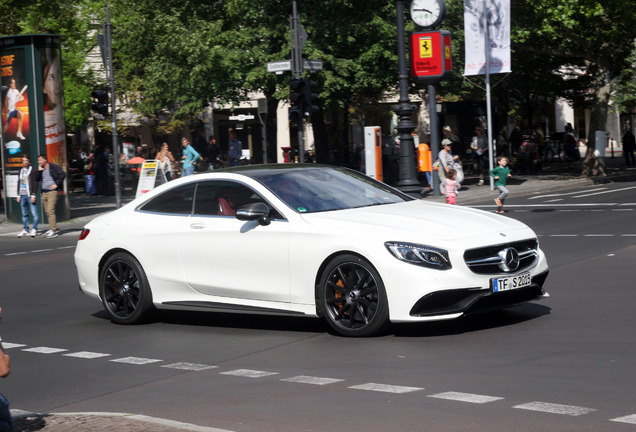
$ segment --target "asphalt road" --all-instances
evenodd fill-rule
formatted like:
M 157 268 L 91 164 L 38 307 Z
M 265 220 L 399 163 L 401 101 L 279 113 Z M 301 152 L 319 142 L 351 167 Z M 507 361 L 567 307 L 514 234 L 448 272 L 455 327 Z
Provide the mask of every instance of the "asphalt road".
M 391 335 L 368 339 L 348 339 L 332 335 L 320 320 L 257 316 L 174 312 L 164 314 L 160 321 L 140 326 L 118 326 L 109 322 L 98 303 L 79 293 L 72 259 L 76 233 L 66 233 L 56 240 L 3 237 L 0 242 L 0 305 L 4 309 L 0 334 L 12 357 L 12 375 L 0 383 L 0 390 L 11 399 L 13 409 L 41 412 L 130 412 L 234 431 L 386 431 L 392 429 L 434 431 L 636 431 L 636 380 L 634 331 L 636 322 L 633 274 L 636 261 L 636 183 L 621 183 L 508 199 L 506 216 L 522 220 L 536 231 L 552 269 L 546 286 L 551 298 L 494 314 L 441 323 L 397 326 Z M 485 201 L 470 205 L 493 211 L 495 202 Z

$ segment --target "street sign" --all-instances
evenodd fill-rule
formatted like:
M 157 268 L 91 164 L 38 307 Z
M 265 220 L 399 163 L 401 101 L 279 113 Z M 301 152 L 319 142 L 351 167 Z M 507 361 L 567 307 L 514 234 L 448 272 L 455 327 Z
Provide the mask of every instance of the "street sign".
M 254 119 L 255 118 L 254 115 L 246 115 L 240 114 L 242 115 L 228 116 L 229 120 L 236 120 L 241 121 Z
M 323 64 L 322 60 L 303 60 L 303 69 L 311 71 L 318 71 L 323 69 Z
M 291 70 L 291 60 L 282 60 L 284 61 L 268 62 L 267 65 L 267 71 L 270 72 L 281 72 Z

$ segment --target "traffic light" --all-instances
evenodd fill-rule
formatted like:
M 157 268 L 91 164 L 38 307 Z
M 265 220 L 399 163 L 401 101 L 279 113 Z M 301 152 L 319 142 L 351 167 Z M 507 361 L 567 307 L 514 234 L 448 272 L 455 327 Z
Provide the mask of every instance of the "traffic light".
M 107 88 L 101 88 L 103 89 L 96 90 L 91 93 L 93 100 L 91 107 L 92 110 L 101 115 L 105 117 L 109 116 L 109 93 Z
M 305 110 L 305 99 L 306 93 L 304 89 L 306 83 L 304 79 L 296 79 L 294 78 L 290 80 L 290 101 L 289 120 L 293 123 L 301 124 L 302 122 Z
M 303 113 L 305 117 L 310 118 L 313 113 L 318 111 L 319 107 L 316 105 L 318 102 L 318 95 L 315 91 L 318 83 L 308 78 L 304 78 L 304 85 L 301 87 L 304 93 L 304 97 L 303 99 L 305 104 Z

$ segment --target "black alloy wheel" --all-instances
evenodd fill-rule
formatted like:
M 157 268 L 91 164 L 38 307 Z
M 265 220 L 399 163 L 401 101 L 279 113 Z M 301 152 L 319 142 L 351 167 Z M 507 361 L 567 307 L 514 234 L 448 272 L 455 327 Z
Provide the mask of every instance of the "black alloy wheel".
M 100 294 L 104 307 L 110 316 L 113 322 L 120 324 L 137 324 L 145 321 L 153 309 L 152 296 L 146 275 L 140 263 L 133 257 L 126 253 L 116 253 L 107 260 L 102 269 L 99 282 Z
M 320 296 L 321 307 L 328 323 L 334 330 L 345 336 L 370 336 L 380 333 L 389 326 L 389 309 L 384 286 L 380 276 L 372 265 L 361 257 L 347 254 L 336 257 L 327 266 L 322 276 L 320 284 L 321 289 Z

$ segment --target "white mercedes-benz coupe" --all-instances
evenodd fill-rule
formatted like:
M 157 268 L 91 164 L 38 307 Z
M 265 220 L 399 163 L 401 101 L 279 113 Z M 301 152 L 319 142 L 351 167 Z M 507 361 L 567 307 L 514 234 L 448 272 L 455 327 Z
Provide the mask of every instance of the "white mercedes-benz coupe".
M 198 310 L 321 317 L 338 333 L 347 336 L 370 336 L 385 331 L 391 323 L 416 322 L 453 319 L 468 314 L 506 308 L 548 296 L 543 288 L 549 267 L 533 230 L 512 218 L 465 207 L 433 203 L 416 199 L 360 173 L 343 168 L 315 165 L 280 164 L 243 166 L 185 177 L 162 185 L 117 210 L 98 217 L 84 227 L 74 255 L 81 291 L 101 301 L 114 323 L 133 324 L 147 320 L 158 309 Z

